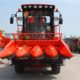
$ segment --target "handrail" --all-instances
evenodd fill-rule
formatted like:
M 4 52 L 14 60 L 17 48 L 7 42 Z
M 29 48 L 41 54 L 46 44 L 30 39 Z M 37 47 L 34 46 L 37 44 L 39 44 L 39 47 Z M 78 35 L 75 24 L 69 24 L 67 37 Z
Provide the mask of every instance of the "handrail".
M 55 37 L 61 38 L 62 37 L 62 33 L 36 33 L 38 32 L 32 33 L 22 33 L 18 32 L 20 33 L 5 33 L 5 36 L 7 34 L 10 39 L 10 36 L 12 36 L 14 40 L 20 39 L 20 37 L 22 37 L 27 36 L 25 37 L 30 40 L 33 39 L 31 40 L 36 39 L 38 38 L 38 40 L 41 39 L 39 40 L 44 39 L 45 40 L 51 38 L 49 39 L 53 39 Z M 32 37 L 32 38 L 31 39 L 31 37 Z

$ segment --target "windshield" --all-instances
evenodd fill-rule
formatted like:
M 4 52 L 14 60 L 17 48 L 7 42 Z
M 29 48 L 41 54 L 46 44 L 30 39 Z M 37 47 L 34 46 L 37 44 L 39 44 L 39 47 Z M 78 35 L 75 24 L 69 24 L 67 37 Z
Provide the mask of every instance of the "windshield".
M 51 25 L 51 21 L 52 17 L 50 16 L 52 16 L 50 12 L 48 11 L 41 11 L 37 10 L 39 11 L 24 11 L 23 18 L 24 16 L 24 24 L 23 22 L 24 26 L 24 32 L 32 32 L 30 33 L 36 32 L 40 32 L 38 33 L 43 32 L 50 32 Z

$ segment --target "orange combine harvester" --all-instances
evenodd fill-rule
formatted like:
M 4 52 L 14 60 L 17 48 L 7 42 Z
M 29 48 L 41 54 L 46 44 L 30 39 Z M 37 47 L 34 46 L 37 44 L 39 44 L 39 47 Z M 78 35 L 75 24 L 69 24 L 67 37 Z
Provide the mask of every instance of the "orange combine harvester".
M 5 37 L 7 36 L 2 36 L 0 33 L 0 43 L 2 47 L 2 50 L 0 52 L 0 58 L 7 58 L 9 57 L 12 61 L 15 67 L 15 71 L 18 73 L 23 73 L 25 70 L 25 66 L 30 68 L 39 67 L 45 67 L 50 66 L 53 74 L 57 74 L 61 72 L 60 71 L 61 65 L 62 65 L 64 60 L 69 58 L 73 57 L 73 56 L 72 52 L 71 52 L 66 44 L 63 40 L 62 37 L 62 33 L 60 31 L 60 27 L 63 22 L 62 16 L 58 9 L 56 9 L 54 5 L 36 4 L 24 4 L 20 7 L 22 7 L 22 11 L 20 8 L 16 13 L 17 14 L 12 14 L 10 19 L 10 23 L 13 24 L 14 20 L 14 17 L 16 17 L 17 25 L 18 29 L 17 33 L 13 33 L 9 35 L 12 35 L 14 39 L 8 38 Z M 55 14 L 58 14 L 58 16 L 55 16 Z

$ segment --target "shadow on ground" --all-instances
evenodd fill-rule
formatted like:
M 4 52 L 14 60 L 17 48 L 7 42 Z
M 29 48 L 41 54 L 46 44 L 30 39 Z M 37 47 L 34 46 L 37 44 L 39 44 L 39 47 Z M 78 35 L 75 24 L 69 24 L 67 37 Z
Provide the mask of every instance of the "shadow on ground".
M 0 70 L 0 80 L 55 80 L 56 78 L 56 77 L 47 72 L 42 72 L 44 73 L 40 72 L 33 72 L 35 71 L 31 72 L 33 71 L 29 72 L 30 71 L 23 73 L 25 74 L 16 74 L 14 70 L 14 67 L 10 66 L 7 66 L 1 69 Z

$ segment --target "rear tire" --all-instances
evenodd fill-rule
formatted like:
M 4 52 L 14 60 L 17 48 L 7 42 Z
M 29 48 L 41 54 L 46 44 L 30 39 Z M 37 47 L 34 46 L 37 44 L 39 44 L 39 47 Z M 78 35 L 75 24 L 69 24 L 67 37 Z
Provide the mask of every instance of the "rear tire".
M 60 72 L 61 66 L 59 65 L 53 65 L 51 66 L 52 70 L 52 74 L 59 74 Z
M 18 62 L 15 64 L 15 72 L 19 74 L 22 73 L 26 72 L 25 71 L 24 66 L 22 63 Z

